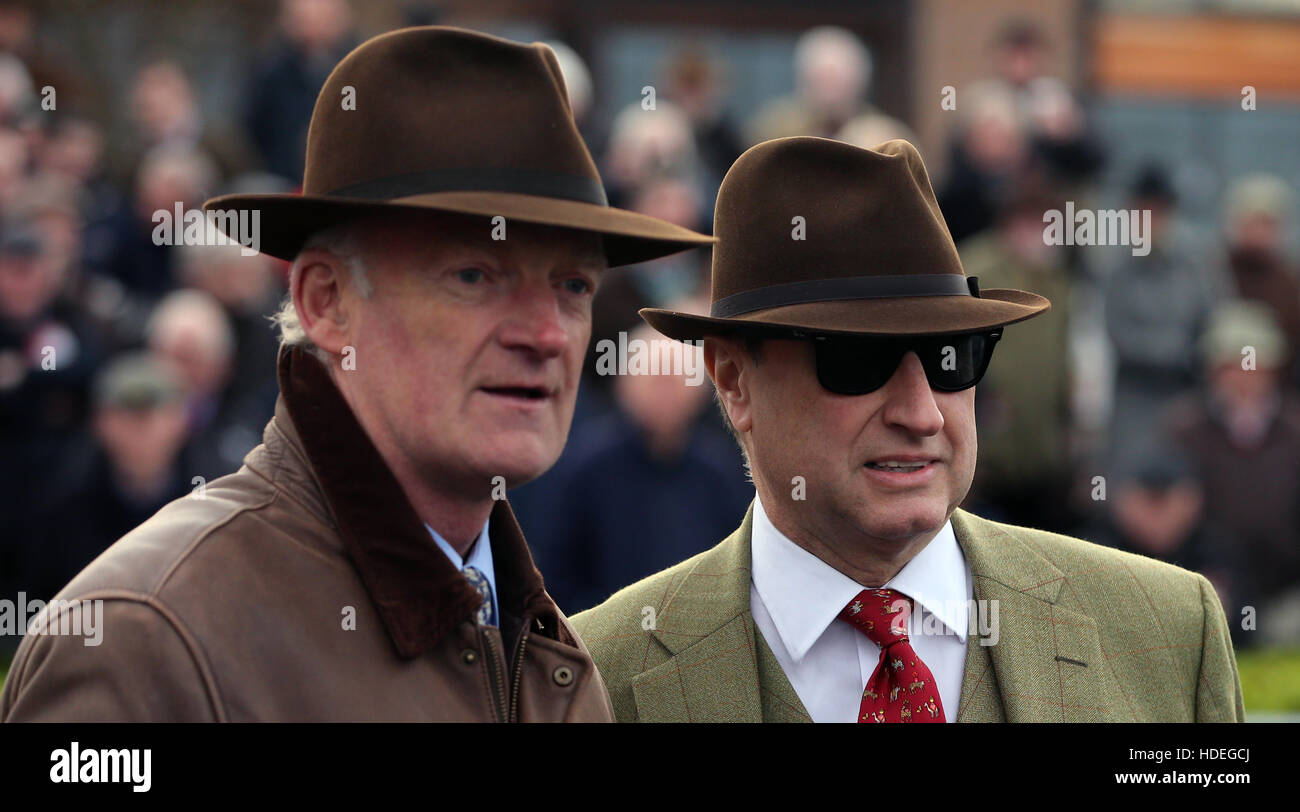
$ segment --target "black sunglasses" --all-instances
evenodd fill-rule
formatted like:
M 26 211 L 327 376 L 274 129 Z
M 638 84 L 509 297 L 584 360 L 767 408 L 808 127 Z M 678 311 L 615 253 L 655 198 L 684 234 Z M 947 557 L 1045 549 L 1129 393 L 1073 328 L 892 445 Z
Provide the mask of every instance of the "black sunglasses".
M 961 391 L 976 385 L 986 372 L 995 346 L 1003 332 L 999 329 L 989 331 L 951 335 L 905 337 L 804 336 L 813 340 L 818 379 L 822 387 L 831 392 L 844 395 L 863 395 L 882 388 L 893 375 L 907 351 L 916 352 L 932 389 L 947 392 Z

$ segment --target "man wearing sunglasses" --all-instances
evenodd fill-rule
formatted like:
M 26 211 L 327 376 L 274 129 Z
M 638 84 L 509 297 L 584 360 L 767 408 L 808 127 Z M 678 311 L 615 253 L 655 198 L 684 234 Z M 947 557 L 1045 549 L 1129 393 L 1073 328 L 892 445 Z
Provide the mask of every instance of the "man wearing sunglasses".
M 1073 538 L 988 521 L 960 509 L 976 466 L 975 390 L 1004 327 L 1044 312 L 1048 301 L 1024 290 L 984 290 L 966 277 L 916 149 L 898 139 L 867 150 L 815 137 L 765 141 L 738 158 L 718 192 L 710 316 L 644 309 L 647 322 L 676 340 L 703 339 L 705 361 L 722 409 L 747 459 L 757 495 L 740 528 L 718 546 L 617 593 L 573 620 L 603 675 L 620 721 L 1240 721 L 1245 714 L 1224 611 L 1208 581 L 1196 573 Z

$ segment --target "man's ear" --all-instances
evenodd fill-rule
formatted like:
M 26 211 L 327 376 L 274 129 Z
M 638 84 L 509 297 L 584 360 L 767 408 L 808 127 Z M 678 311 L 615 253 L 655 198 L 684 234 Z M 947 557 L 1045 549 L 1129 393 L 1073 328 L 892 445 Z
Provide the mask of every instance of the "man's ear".
M 731 337 L 705 336 L 703 346 L 704 360 L 707 371 L 714 383 L 720 400 L 735 430 L 742 433 L 749 431 L 752 425 L 752 402 L 749 396 L 749 374 L 752 364 L 741 341 Z
M 321 249 L 307 249 L 299 254 L 290 281 L 292 298 L 302 329 L 315 345 L 332 354 L 341 354 L 344 347 L 351 344 L 349 312 L 343 296 L 344 276 L 340 258 L 332 253 Z

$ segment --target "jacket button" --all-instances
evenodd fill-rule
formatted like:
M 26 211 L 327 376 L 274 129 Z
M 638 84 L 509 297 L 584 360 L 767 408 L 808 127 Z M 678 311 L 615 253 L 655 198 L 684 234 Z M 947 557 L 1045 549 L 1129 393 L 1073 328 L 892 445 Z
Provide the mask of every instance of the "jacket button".
M 462 652 L 462 659 L 465 664 L 470 665 L 474 664 L 477 660 L 478 656 L 476 651 L 472 649 L 467 649 Z
M 558 666 L 553 673 L 553 679 L 556 684 L 562 686 L 567 686 L 573 682 L 573 672 L 568 666 Z

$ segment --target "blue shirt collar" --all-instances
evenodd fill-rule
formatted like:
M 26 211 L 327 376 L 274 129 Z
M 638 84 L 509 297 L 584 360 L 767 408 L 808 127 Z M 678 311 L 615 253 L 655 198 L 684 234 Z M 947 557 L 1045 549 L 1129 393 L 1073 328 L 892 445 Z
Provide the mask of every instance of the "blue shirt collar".
M 471 547 L 468 557 L 464 559 L 439 533 L 425 522 L 425 526 L 437 545 L 459 571 L 468 566 L 472 566 L 484 575 L 491 587 L 494 612 L 497 618 L 501 617 L 497 595 L 494 567 L 489 534 L 490 520 L 485 523 L 481 532 Z

